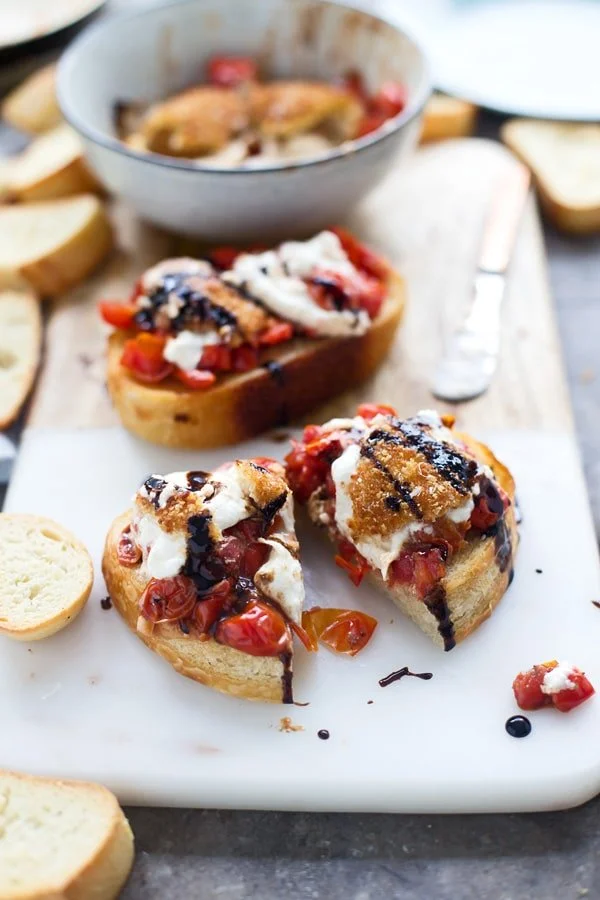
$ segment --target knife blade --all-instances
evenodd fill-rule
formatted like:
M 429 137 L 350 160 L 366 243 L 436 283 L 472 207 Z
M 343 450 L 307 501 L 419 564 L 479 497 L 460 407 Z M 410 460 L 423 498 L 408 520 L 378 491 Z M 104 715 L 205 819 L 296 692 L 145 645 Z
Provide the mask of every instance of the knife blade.
M 511 161 L 506 171 L 497 181 L 484 228 L 477 269 L 473 280 L 473 299 L 462 326 L 453 334 L 435 371 L 431 387 L 432 392 L 437 398 L 451 402 L 462 402 L 476 398 L 488 389 L 496 369 L 500 351 L 501 316 L 502 302 L 505 291 L 506 275 L 519 224 L 529 189 L 530 171 L 520 163 Z

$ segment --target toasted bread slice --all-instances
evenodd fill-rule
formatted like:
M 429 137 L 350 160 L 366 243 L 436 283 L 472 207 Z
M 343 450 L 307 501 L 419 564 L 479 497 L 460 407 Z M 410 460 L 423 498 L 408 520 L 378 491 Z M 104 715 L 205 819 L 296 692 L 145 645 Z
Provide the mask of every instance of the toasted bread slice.
M 93 570 L 91 558 L 85 546 L 63 527 L 50 519 L 28 514 L 0 514 L 0 633 L 18 640 L 31 641 L 46 638 L 64 627 L 78 615 L 88 599 L 93 584 Z
M 279 703 L 284 702 L 284 663 L 277 657 L 252 656 L 221 644 L 213 639 L 201 640 L 185 636 L 177 623 L 160 623 L 148 634 L 138 631 L 139 606 L 138 602 L 149 580 L 137 569 L 124 567 L 118 562 L 117 551 L 120 536 L 132 519 L 128 512 L 115 519 L 107 537 L 103 558 L 102 569 L 108 591 L 114 605 L 130 627 L 147 646 L 168 661 L 180 674 L 220 691 L 251 700 Z
M 84 194 L 79 196 L 39 203 L 4 207 L 0 209 L 0 288 L 32 288 L 42 296 L 59 294 L 77 283 L 91 272 L 111 249 L 113 242 L 112 230 L 103 205 L 95 195 Z
M 600 230 L 600 125 L 515 119 L 506 123 L 501 130 L 502 139 L 521 160 L 532 170 L 542 208 L 552 222 L 561 230 L 574 233 L 590 233 Z
M 225 375 L 208 391 L 190 391 L 172 378 L 156 386 L 139 383 L 119 364 L 125 336 L 117 331 L 109 338 L 107 383 L 111 397 L 125 427 L 146 440 L 168 446 L 197 449 L 237 443 L 300 416 L 339 393 L 360 383 L 372 375 L 391 347 L 404 310 L 405 294 L 403 280 L 394 272 L 390 275 L 388 298 L 369 330 L 361 336 L 318 340 L 298 339 L 263 352 L 260 367 L 245 373 Z
M 426 143 L 451 138 L 465 137 L 473 134 L 475 128 L 478 109 L 475 105 L 466 101 L 440 93 L 436 93 L 426 102 L 422 123 L 421 142 Z
M 5 121 L 12 126 L 28 133 L 37 134 L 42 133 L 58 125 L 62 119 L 61 113 L 56 96 L 56 65 L 52 64 L 39 69 L 27 78 L 4 99 L 1 108 L 1 114 Z
M 28 292 L 0 291 L 0 430 L 9 426 L 18 415 L 31 389 L 40 358 L 42 329 L 40 306 L 36 296 Z
M 114 795 L 102 786 L 82 782 L 57 780 L 10 772 L 0 772 L 0 897 L 6 900 L 112 900 L 118 896 L 131 870 L 134 852 L 133 837 L 129 824 Z
M 6 188 L 8 199 L 23 202 L 42 201 L 100 189 L 99 184 L 88 169 L 84 161 L 82 145 L 78 136 L 67 124 L 62 124 L 34 140 L 22 154 L 13 160 L 7 179 Z

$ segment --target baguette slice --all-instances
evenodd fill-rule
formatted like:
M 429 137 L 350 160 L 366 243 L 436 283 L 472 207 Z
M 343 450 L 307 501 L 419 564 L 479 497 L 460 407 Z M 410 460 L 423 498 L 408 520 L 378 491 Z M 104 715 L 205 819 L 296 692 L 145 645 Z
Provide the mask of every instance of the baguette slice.
M 421 142 L 426 143 L 451 138 L 465 137 L 473 134 L 475 128 L 478 109 L 475 105 L 461 99 L 442 94 L 436 93 L 428 101 L 425 107 L 422 123 Z
M 28 292 L 0 291 L 0 429 L 4 429 L 15 420 L 31 389 L 40 358 L 42 329 L 40 306 L 36 296 Z
M 82 145 L 78 136 L 67 124 L 61 124 L 32 142 L 22 154 L 13 160 L 6 186 L 8 199 L 23 202 L 42 201 L 81 193 L 99 191 L 99 185 L 84 162 Z
M 46 638 L 64 627 L 78 615 L 88 599 L 93 583 L 93 570 L 91 558 L 85 546 L 63 527 L 49 519 L 33 515 L 0 513 L 0 633 L 18 640 L 31 641 Z
M 76 284 L 90 273 L 106 255 L 113 245 L 112 230 L 103 205 L 95 195 L 84 194 L 79 196 L 46 202 L 0 208 L 0 288 L 32 288 L 41 295 L 56 295 Z
M 519 119 L 515 119 L 506 123 L 501 130 L 502 139 L 521 160 L 531 168 L 538 191 L 541 206 L 551 221 L 561 230 L 574 233 L 590 233 L 600 230 L 600 125 L 564 123 Z
M 391 273 L 388 296 L 380 313 L 366 333 L 357 337 L 316 340 L 299 339 L 263 352 L 260 367 L 245 373 L 228 375 L 218 380 L 215 386 L 205 391 L 190 391 L 172 379 L 155 386 L 141 384 L 128 374 L 120 362 L 125 336 L 117 331 L 109 338 L 107 383 L 112 400 L 126 428 L 148 441 L 174 447 L 199 449 L 240 442 L 271 428 L 297 418 L 337 394 L 360 383 L 372 375 L 391 347 L 404 310 L 405 294 L 403 281 L 397 273 Z M 275 361 L 280 368 L 268 370 L 264 366 L 266 361 Z
M 35 134 L 42 133 L 59 124 L 62 118 L 56 95 L 56 67 L 54 63 L 38 70 L 27 78 L 7 96 L 2 104 L 1 111 L 2 116 L 9 125 L 26 132 Z
M 183 635 L 178 624 L 166 622 L 155 626 L 151 633 L 144 633 L 137 628 L 139 613 L 139 599 L 149 580 L 140 574 L 139 569 L 123 567 L 118 561 L 117 550 L 122 531 L 130 524 L 131 514 L 126 512 L 113 522 L 106 541 L 102 564 L 102 569 L 108 592 L 115 607 L 131 629 L 151 649 L 172 665 L 178 673 L 217 690 L 250 700 L 278 703 L 284 702 L 283 680 L 285 667 L 279 658 L 252 656 L 219 643 L 211 638 L 207 640 L 190 639 Z
M 0 772 L 0 897 L 7 900 L 112 900 L 118 896 L 130 872 L 133 861 L 133 837 L 129 824 L 116 799 L 107 789 L 98 785 L 73 781 L 62 781 L 9 772 Z

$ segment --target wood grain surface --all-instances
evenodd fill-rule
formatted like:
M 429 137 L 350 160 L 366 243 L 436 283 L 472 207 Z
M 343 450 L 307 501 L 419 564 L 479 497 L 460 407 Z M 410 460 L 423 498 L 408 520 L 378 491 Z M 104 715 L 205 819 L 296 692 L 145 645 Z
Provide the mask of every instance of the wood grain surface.
M 394 404 L 402 415 L 433 406 L 448 411 L 454 407 L 435 400 L 428 390 L 429 378 L 445 340 L 458 325 L 468 304 L 486 211 L 497 179 L 513 161 L 508 151 L 496 144 L 482 139 L 462 139 L 420 149 L 411 162 L 403 165 L 373 192 L 347 223 L 359 236 L 386 255 L 407 279 L 408 312 L 391 354 L 375 378 L 358 390 L 337 399 L 310 417 L 314 420 L 331 413 L 343 414 L 351 410 L 359 399 L 373 399 Z M 118 423 L 104 385 L 104 354 L 107 329 L 100 322 L 95 307 L 99 298 L 125 298 L 141 271 L 164 256 L 200 251 L 184 241 L 137 222 L 130 212 L 115 203 L 113 211 L 120 248 L 93 278 L 53 305 L 47 334 L 45 362 L 30 414 L 29 426 L 106 426 Z M 475 431 L 480 428 L 572 429 L 572 422 L 547 275 L 545 256 L 537 213 L 531 196 L 523 218 L 510 268 L 504 308 L 502 354 L 498 371 L 488 394 L 455 409 L 461 427 Z

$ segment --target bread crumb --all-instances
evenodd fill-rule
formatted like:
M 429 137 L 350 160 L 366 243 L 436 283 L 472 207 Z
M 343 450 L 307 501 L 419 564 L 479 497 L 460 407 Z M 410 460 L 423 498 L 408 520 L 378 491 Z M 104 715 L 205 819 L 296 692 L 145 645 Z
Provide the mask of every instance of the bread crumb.
M 279 731 L 288 733 L 302 731 L 304 730 L 304 726 L 295 724 L 293 723 L 291 718 L 286 716 L 281 718 L 279 727 Z
M 587 368 L 580 373 L 580 379 L 581 383 L 585 384 L 589 384 L 595 380 L 595 374 L 593 369 Z

